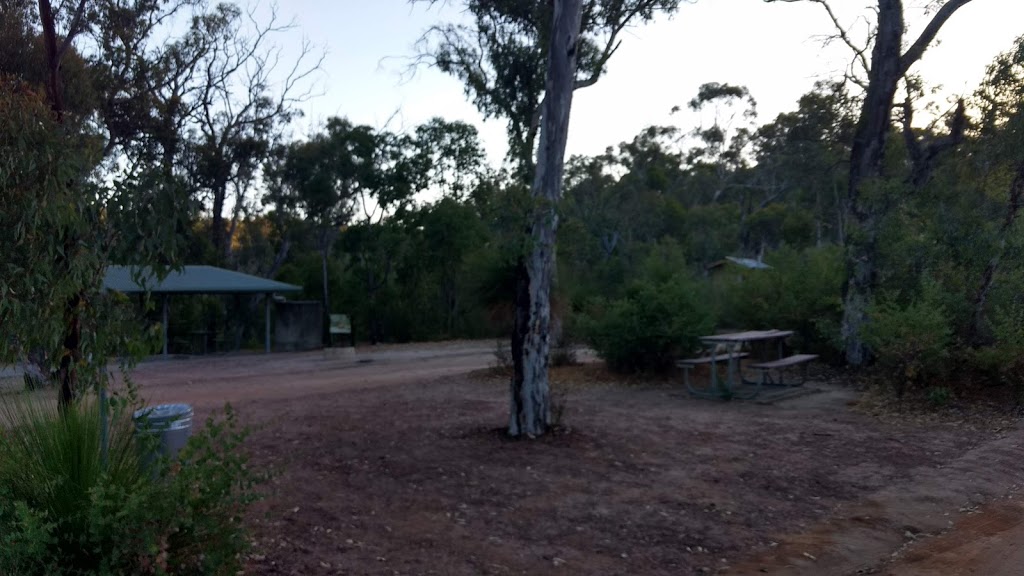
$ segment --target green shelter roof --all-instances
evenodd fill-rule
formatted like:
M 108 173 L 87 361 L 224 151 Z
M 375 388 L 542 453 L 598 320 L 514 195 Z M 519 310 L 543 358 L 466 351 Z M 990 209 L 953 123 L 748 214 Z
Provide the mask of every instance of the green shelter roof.
M 104 289 L 125 293 L 139 293 L 148 291 L 159 294 L 241 294 L 291 292 L 301 291 L 302 287 L 280 282 L 212 266 L 200 265 L 185 265 L 182 270 L 172 271 L 160 283 L 148 268 L 142 268 L 141 279 L 144 285 L 140 285 L 134 277 L 138 267 L 112 266 L 107 267 L 103 284 Z

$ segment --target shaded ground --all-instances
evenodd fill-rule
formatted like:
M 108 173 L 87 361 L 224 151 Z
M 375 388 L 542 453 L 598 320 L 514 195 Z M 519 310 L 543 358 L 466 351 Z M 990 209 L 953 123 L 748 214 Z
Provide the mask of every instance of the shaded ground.
M 801 569 L 807 574 L 843 574 L 843 553 L 828 565 L 829 551 L 862 542 L 879 563 L 895 549 L 889 540 L 851 539 L 859 523 L 888 536 L 896 530 L 895 548 L 906 542 L 902 528 L 931 534 L 933 522 L 894 527 L 909 493 L 942 508 L 949 499 L 971 500 L 974 489 L 948 481 L 964 467 L 977 468 L 972 455 L 996 445 L 999 457 L 1013 454 L 1010 437 L 983 445 L 993 434 L 951 425 L 904 426 L 879 422 L 850 410 L 855 394 L 843 388 L 817 384 L 824 392 L 770 405 L 693 400 L 674 387 L 572 386 L 565 396 L 564 430 L 539 441 L 509 442 L 500 431 L 508 410 L 504 381 L 466 373 L 493 363 L 493 342 L 360 350 L 355 360 L 314 353 L 144 363 L 135 376 L 151 400 L 191 402 L 202 414 L 228 400 L 257 428 L 252 439 L 255 463 L 276 471 L 269 497 L 257 506 L 252 518 L 257 544 L 249 567 L 254 574 L 690 574 L 720 572 L 747 574 Z M 992 495 L 1012 471 L 995 466 L 1002 476 L 992 476 L 980 493 Z M 877 512 L 874 522 L 860 510 L 864 505 Z M 942 526 L 959 518 L 955 508 Z M 819 535 L 800 542 L 800 534 Z

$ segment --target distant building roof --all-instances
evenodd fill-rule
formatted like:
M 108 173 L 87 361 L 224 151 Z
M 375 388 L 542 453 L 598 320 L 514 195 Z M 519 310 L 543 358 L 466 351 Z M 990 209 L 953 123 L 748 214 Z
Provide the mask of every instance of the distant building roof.
M 302 291 L 302 287 L 266 279 L 217 267 L 202 265 L 189 265 L 178 271 L 171 271 L 162 282 L 158 282 L 152 272 L 143 267 L 141 278 L 145 287 L 136 282 L 132 275 L 140 268 L 125 266 L 108 266 L 103 283 L 104 289 L 125 293 L 139 293 L 149 291 L 153 293 L 174 294 L 240 294 L 290 292 Z
M 753 269 L 770 269 L 772 267 L 758 260 L 747 258 L 733 257 L 729 257 L 726 257 L 726 259 L 741 266 Z
M 756 259 L 729 256 L 722 260 L 717 261 L 707 266 L 708 270 L 718 268 L 730 262 L 742 267 L 750 269 L 771 269 L 772 267 Z

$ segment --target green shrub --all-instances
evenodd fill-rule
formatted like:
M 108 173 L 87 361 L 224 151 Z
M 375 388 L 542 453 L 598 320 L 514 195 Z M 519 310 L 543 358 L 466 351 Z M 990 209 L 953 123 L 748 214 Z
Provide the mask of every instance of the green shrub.
M 622 372 L 664 372 L 672 368 L 677 358 L 690 353 L 699 346 L 698 337 L 710 333 L 714 325 L 713 313 L 708 303 L 706 289 L 686 273 L 678 273 L 664 280 L 643 279 L 634 283 L 623 298 L 610 301 L 599 300 L 592 305 L 588 316 L 581 320 L 580 327 L 584 338 L 607 363 L 611 369 Z
M 952 398 L 952 392 L 950 388 L 946 386 L 934 386 L 930 388 L 929 387 L 927 395 L 929 401 L 936 407 L 942 407 L 947 405 Z
M 245 437 L 230 409 L 221 421 L 212 420 L 190 440 L 173 467 L 161 460 L 153 475 L 140 467 L 140 450 L 147 449 L 136 441 L 128 405 L 112 406 L 107 431 L 107 447 L 104 451 L 100 402 L 82 400 L 60 415 L 52 404 L 40 402 L 35 394 L 3 401 L 2 417 L 8 427 L 0 439 L 0 574 L 10 575 L 233 574 L 240 569 L 246 538 L 241 522 L 241 513 L 253 497 L 253 476 L 245 470 L 245 456 L 239 445 Z
M 4 494 L 0 506 L 0 574 L 60 574 L 69 567 L 101 573 L 114 573 L 125 550 L 120 535 L 110 531 L 96 531 L 90 509 L 95 495 L 115 486 L 128 493 L 145 490 L 147 483 L 140 473 L 130 422 L 120 415 L 111 420 L 106 464 L 101 453 L 101 421 L 98 403 L 84 401 L 60 417 L 52 404 L 42 402 L 36 394 L 3 401 L 3 418 L 11 427 L 0 441 L 0 490 Z
M 746 270 L 735 274 L 729 273 L 714 279 L 717 304 L 722 324 L 730 329 L 772 329 L 793 330 L 795 334 L 791 342 L 798 348 L 822 354 L 836 356 L 841 348 L 839 328 L 842 311 L 842 286 L 845 276 L 842 249 L 834 246 L 798 250 L 783 248 L 768 255 L 765 262 L 773 268 L 764 270 Z
M 865 327 L 864 339 L 877 359 L 879 367 L 901 396 L 908 386 L 915 386 L 944 375 L 948 369 L 949 348 L 952 342 L 952 331 L 940 287 L 932 282 L 926 282 L 920 294 L 905 305 L 891 295 L 883 296 L 869 309 L 869 321 Z
M 992 314 L 990 322 L 994 340 L 992 345 L 969 351 L 968 358 L 972 368 L 976 369 L 996 383 L 1012 386 L 1015 400 L 1018 405 L 1024 403 L 1024 306 L 1018 304 L 999 308 Z
M 247 452 L 242 448 L 250 431 L 240 425 L 234 411 L 227 405 L 221 419 L 210 417 L 202 428 L 179 454 L 179 463 L 164 473 L 168 480 L 167 489 L 161 495 L 166 502 L 173 505 L 172 521 L 166 542 L 167 562 L 170 574 L 233 575 L 241 568 L 241 559 L 249 544 L 243 521 L 244 512 L 257 498 L 256 487 L 264 479 L 249 469 Z

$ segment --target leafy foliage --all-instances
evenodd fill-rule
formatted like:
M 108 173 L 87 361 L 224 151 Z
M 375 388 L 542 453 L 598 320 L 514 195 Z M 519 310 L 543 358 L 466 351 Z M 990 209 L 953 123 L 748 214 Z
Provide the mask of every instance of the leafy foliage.
M 229 407 L 221 420 L 212 419 L 188 444 L 173 467 L 162 461 L 154 475 L 140 465 L 140 451 L 150 449 L 147 443 L 138 441 L 125 402 L 106 407 L 95 400 L 82 400 L 61 414 L 34 396 L 3 400 L 3 417 L 10 427 L 0 440 L 0 572 L 23 575 L 216 574 L 235 575 L 248 542 L 241 521 L 245 508 L 254 498 L 255 477 L 246 467 L 247 458 L 242 447 L 246 435 Z M 112 414 L 106 436 L 109 448 L 103 451 L 103 408 Z
M 1017 405 L 1024 404 L 1024 332 L 1021 328 L 1024 324 L 1024 307 L 1019 304 L 996 310 L 993 323 L 994 340 L 993 345 L 972 350 L 968 357 L 973 366 L 996 383 L 1011 386 Z
M 866 340 L 877 356 L 880 367 L 884 371 L 900 396 L 910 387 L 919 386 L 945 374 L 953 335 L 948 314 L 942 302 L 941 287 L 933 282 L 926 281 L 920 294 L 903 303 L 893 295 L 885 296 L 875 304 L 870 314 L 871 322 L 867 327 Z
M 630 285 L 623 297 L 611 300 L 597 299 L 589 306 L 585 317 L 580 320 L 583 339 L 593 347 L 612 369 L 624 372 L 664 372 L 671 369 L 678 358 L 689 354 L 699 348 L 699 337 L 710 333 L 714 325 L 714 317 L 708 304 L 709 292 L 694 278 L 671 263 L 659 262 L 660 257 L 656 254 L 648 260 L 646 273 Z
M 464 86 L 466 95 L 486 118 L 505 118 L 508 122 L 509 160 L 513 163 L 517 180 L 528 181 L 532 177 L 533 155 L 539 124 L 537 117 L 545 88 L 545 75 L 553 10 L 551 3 L 509 2 L 490 0 L 468 0 L 465 5 L 473 25 L 443 24 L 431 28 L 421 39 L 418 48 L 422 59 L 460 80 Z M 582 17 L 577 52 L 576 87 L 594 84 L 604 73 L 608 60 L 620 45 L 620 35 L 627 26 L 650 22 L 659 13 L 671 14 L 678 6 L 680 0 L 587 0 L 582 3 Z M 412 0 L 433 4 L 438 0 Z
M 287 28 L 264 23 L 247 35 L 246 13 L 237 7 L 186 0 L 126 3 L 104 0 L 89 2 L 87 42 L 72 43 L 61 64 L 65 110 L 60 124 L 48 99 L 37 2 L 17 0 L 0 5 L 0 33 L 13 40 L 0 47 L 0 230 L 0 359 L 7 363 L 34 354 L 51 370 L 67 357 L 88 385 L 103 386 L 109 357 L 133 358 L 152 351 L 157 318 L 149 302 L 137 303 L 96 291 L 105 264 L 212 263 L 303 285 L 302 298 L 324 300 L 329 311 L 349 313 L 360 338 L 382 341 L 491 336 L 509 332 L 516 260 L 529 249 L 530 181 L 552 5 L 542 2 L 467 1 L 466 24 L 441 24 L 429 30 L 418 47 L 422 60 L 462 80 L 468 96 L 487 117 L 505 118 L 511 145 L 506 171 L 488 168 L 475 127 L 438 118 L 403 131 L 363 126 L 335 117 L 304 139 L 290 141 L 280 129 L 295 116 L 306 67 L 298 65 L 283 87 L 266 82 L 267 68 L 236 67 L 247 53 L 268 55 L 268 39 Z M 680 309 L 661 293 L 683 283 L 716 309 L 717 327 L 795 329 L 794 345 L 838 358 L 842 289 L 856 248 L 875 246 L 872 295 L 884 295 L 866 314 L 881 367 L 920 386 L 948 364 L 1007 385 L 1015 383 L 1020 296 L 1024 289 L 1024 238 L 1017 222 L 1024 186 L 1023 39 L 996 58 L 965 108 L 969 124 L 953 109 L 926 127 L 912 121 L 913 101 L 928 90 L 923 78 L 906 79 L 906 106 L 882 117 L 882 129 L 905 134 L 887 139 L 881 171 L 858 187 L 857 209 L 873 214 L 867 225 L 851 215 L 848 174 L 862 98 L 847 81 L 821 81 L 777 118 L 757 120 L 755 96 L 745 87 L 709 80 L 682 102 L 701 115 L 702 126 L 652 126 L 601 154 L 570 159 L 559 206 L 557 311 L 570 331 L 578 326 L 609 350 L 640 350 L 641 328 L 632 318 L 686 317 L 688 296 L 677 292 Z M 582 89 L 602 76 L 627 26 L 675 11 L 676 0 L 587 0 L 575 84 Z M 218 297 L 173 305 L 172 337 L 234 317 L 258 326 L 263 311 L 245 306 L 227 313 Z M 649 358 L 617 360 L 624 369 L 655 369 L 691 337 L 673 323 L 656 323 Z M 761 259 L 773 268 L 724 277 L 708 267 L 730 255 Z M 967 129 L 954 154 L 926 154 L 958 125 Z M 65 344 L 69 317 L 81 321 L 82 341 L 72 354 Z M 254 81 L 240 87 L 238 70 L 250 70 Z M 671 262 L 666 272 L 652 272 L 652 261 Z M 921 158 L 928 159 L 927 178 L 917 179 Z M 943 342 L 955 363 L 934 354 Z M 224 203 L 234 197 L 238 211 L 228 214 Z M 132 319 L 149 315 L 149 327 Z
M 748 270 L 728 265 L 711 280 L 717 285 L 719 313 L 722 325 L 735 328 L 766 329 L 781 327 L 797 332 L 792 344 L 797 347 L 825 354 L 838 348 L 842 285 L 845 275 L 841 250 L 833 246 L 800 251 L 788 248 L 769 254 L 765 261 L 772 269 L 760 270 Z
M 64 245 L 64 240 L 79 235 L 88 236 L 88 208 L 67 185 L 68 181 L 82 181 L 92 170 L 92 160 L 78 148 L 87 144 L 63 137 L 54 124 L 43 96 L 25 84 L 7 77 L 0 77 L 0 154 L 5 160 L 0 166 L 0 202 L 5 207 L 0 216 L 0 250 L 4 255 L 3 272 L 0 276 L 0 325 L 25 327 L 16 344 L 6 339 L 0 340 L 0 357 L 10 360 L 18 354 L 10 346 L 43 347 L 52 351 L 59 347 L 56 336 L 62 332 L 62 306 L 65 301 L 95 278 L 98 260 L 93 254 Z
M 57 574 L 80 569 L 94 570 L 100 573 L 112 573 L 125 563 L 130 550 L 139 546 L 134 535 L 113 521 L 103 528 L 95 524 L 109 521 L 93 516 L 92 505 L 105 500 L 105 491 L 135 492 L 149 489 L 141 472 L 130 419 L 122 413 L 112 418 L 108 434 L 109 444 L 105 463 L 101 448 L 102 419 L 99 404 L 95 401 L 81 403 L 60 417 L 50 404 L 33 395 L 23 399 L 5 398 L 2 403 L 3 420 L 11 427 L 0 441 L 0 489 L 4 494 L 0 506 L 0 521 L 3 544 L 0 548 L 0 571 L 15 574 Z
M 176 574 L 225 575 L 237 574 L 250 543 L 244 523 L 244 514 L 248 506 L 259 498 L 256 489 L 266 478 L 252 469 L 244 445 L 250 431 L 241 425 L 235 412 L 229 405 L 225 407 L 222 418 L 209 417 L 205 424 L 178 455 L 179 461 L 162 472 L 168 487 L 160 496 L 162 501 L 174 505 L 165 521 L 170 521 L 166 547 L 168 572 Z

